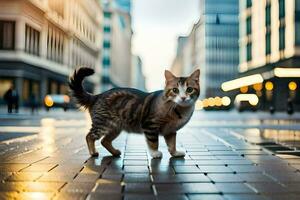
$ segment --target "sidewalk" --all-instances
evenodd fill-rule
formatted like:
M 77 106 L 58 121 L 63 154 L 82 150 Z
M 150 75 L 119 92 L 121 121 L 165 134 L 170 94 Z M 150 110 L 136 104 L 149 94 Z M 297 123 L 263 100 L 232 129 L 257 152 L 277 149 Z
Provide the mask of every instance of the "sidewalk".
M 0 143 L 0 199 L 83 199 L 107 199 L 112 200 L 116 199 L 135 200 L 144 199 L 175 200 L 222 199 L 233 200 L 252 199 L 281 199 L 299 199 L 300 191 L 300 157 L 276 156 L 258 146 L 249 144 L 229 134 L 227 129 L 215 129 L 191 127 L 187 127 L 182 130 L 178 137 L 179 148 L 186 151 L 188 155 L 183 159 L 175 159 L 169 157 L 166 146 L 162 139 L 160 147 L 164 157 L 160 159 L 151 159 L 147 153 L 145 141 L 142 135 L 122 134 L 113 144 L 123 152 L 121 158 L 114 158 L 105 150 L 101 146 L 97 146 L 101 156 L 97 158 L 89 158 L 85 140 L 86 126 L 62 129 L 53 127 L 45 130 L 36 137 L 25 141 L 19 141 L 12 143 Z

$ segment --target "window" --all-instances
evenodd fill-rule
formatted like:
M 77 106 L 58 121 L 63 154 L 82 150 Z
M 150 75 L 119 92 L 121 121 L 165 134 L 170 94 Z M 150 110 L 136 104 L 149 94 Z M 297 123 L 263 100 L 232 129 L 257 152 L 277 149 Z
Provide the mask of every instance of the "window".
M 110 64 L 110 58 L 103 58 L 102 62 L 103 66 L 109 66 Z
M 106 48 L 110 48 L 110 41 L 104 41 L 103 43 L 103 47 Z
M 0 49 L 7 50 L 13 50 L 15 47 L 15 22 L 11 21 L 0 21 Z
M 266 9 L 265 23 L 266 27 L 270 26 L 271 24 L 271 5 L 269 4 L 267 5 L 265 11 Z
M 246 49 L 247 47 L 247 61 L 253 60 L 252 59 L 252 43 L 248 43 Z
M 111 27 L 109 26 L 104 26 L 104 32 L 108 33 L 111 32 Z
M 279 19 L 281 19 L 285 17 L 285 0 L 279 0 Z
M 247 8 L 252 7 L 252 0 L 247 0 L 246 2 L 246 6 Z
M 285 27 L 280 27 L 279 30 L 279 50 L 283 50 L 285 47 Z
M 25 33 L 25 52 L 35 55 L 39 55 L 39 51 L 40 37 L 40 32 L 27 25 L 26 24 Z
M 266 37 L 266 49 L 265 54 L 268 55 L 271 53 L 271 33 L 269 32 L 267 32 Z
M 251 20 L 252 22 L 251 17 L 247 17 L 246 22 L 246 31 L 247 35 L 251 34 L 252 30 L 251 29 Z
M 104 17 L 107 18 L 111 18 L 111 13 L 109 12 L 104 12 Z

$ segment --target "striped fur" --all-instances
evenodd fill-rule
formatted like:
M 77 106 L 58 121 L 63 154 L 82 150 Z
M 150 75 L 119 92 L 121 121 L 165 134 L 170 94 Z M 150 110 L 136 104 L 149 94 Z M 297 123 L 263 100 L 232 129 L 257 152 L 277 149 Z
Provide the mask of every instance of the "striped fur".
M 164 136 L 168 145 L 171 155 L 176 156 L 184 156 L 184 153 L 176 151 L 176 131 L 184 126 L 188 122 L 194 111 L 194 104 L 199 95 L 199 71 L 194 72 L 190 77 L 182 78 L 178 78 L 173 75 L 165 74 L 166 78 L 166 86 L 164 90 L 148 93 L 132 88 L 115 88 L 97 95 L 92 95 L 86 92 L 81 85 L 84 77 L 92 74 L 92 70 L 88 68 L 78 68 L 70 78 L 70 87 L 73 92 L 73 96 L 77 99 L 79 105 L 89 109 L 92 121 L 92 127 L 86 137 L 89 151 L 92 156 L 98 156 L 94 143 L 96 140 L 101 139 L 101 143 L 113 156 L 118 156 L 122 153 L 112 146 L 112 141 L 119 135 L 122 130 L 129 132 L 141 133 L 145 134 L 147 143 L 152 157 L 157 158 L 163 156 L 158 150 L 158 138 L 159 134 Z M 193 92 L 188 94 L 186 93 L 176 94 L 172 92 L 172 88 L 180 88 L 193 87 Z M 178 98 L 190 99 L 181 102 Z M 165 73 L 172 73 L 167 71 Z M 182 95 L 185 97 L 180 97 Z

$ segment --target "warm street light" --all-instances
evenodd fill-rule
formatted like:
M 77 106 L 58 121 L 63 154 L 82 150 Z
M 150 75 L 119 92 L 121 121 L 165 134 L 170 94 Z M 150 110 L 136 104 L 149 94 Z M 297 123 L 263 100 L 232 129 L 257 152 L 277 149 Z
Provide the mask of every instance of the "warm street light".
M 269 81 L 265 83 L 265 88 L 268 92 L 269 91 L 273 90 L 274 86 L 272 82 L 270 81 Z
M 297 88 L 297 83 L 293 81 L 289 83 L 288 86 L 291 91 L 295 91 Z
M 226 97 L 222 97 L 222 104 L 225 106 L 229 106 L 231 102 L 231 99 L 229 97 L 225 96 Z

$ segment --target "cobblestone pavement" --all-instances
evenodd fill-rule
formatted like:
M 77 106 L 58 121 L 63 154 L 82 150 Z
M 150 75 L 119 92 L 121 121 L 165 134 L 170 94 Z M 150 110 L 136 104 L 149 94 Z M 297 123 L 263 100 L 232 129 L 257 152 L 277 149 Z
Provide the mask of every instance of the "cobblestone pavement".
M 146 144 L 142 135 L 130 134 L 122 134 L 113 144 L 122 151 L 122 156 L 118 158 L 111 157 L 109 153 L 97 143 L 97 147 L 100 153 L 100 158 L 89 158 L 85 140 L 85 135 L 88 129 L 86 119 L 63 119 L 57 120 L 50 118 L 41 120 L 41 126 L 38 134 L 6 141 L 0 142 L 0 199 L 99 199 L 150 200 L 154 199 L 161 200 L 196 200 L 200 199 L 209 200 L 225 199 L 229 200 L 284 199 L 300 199 L 300 157 L 283 155 L 275 155 L 259 146 L 248 143 L 232 134 L 229 128 L 202 128 L 196 124 L 201 122 L 194 121 L 190 125 L 181 130 L 178 136 L 178 145 L 179 149 L 185 150 L 187 154 L 184 159 L 170 158 L 164 141 L 161 137 L 160 149 L 163 153 L 163 159 L 151 159 L 147 153 Z

